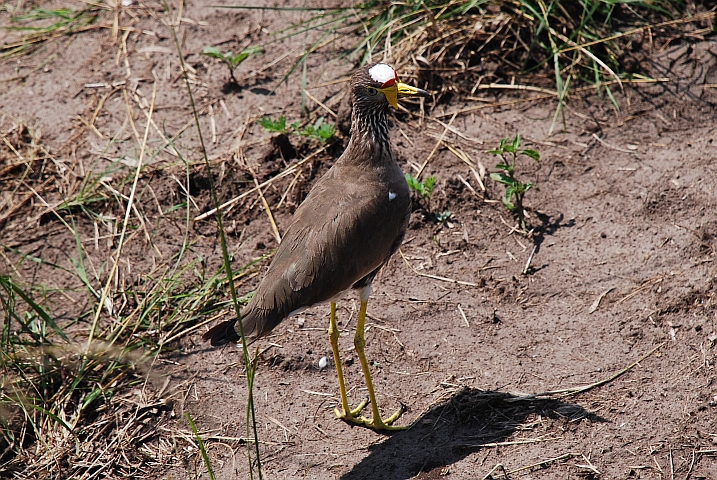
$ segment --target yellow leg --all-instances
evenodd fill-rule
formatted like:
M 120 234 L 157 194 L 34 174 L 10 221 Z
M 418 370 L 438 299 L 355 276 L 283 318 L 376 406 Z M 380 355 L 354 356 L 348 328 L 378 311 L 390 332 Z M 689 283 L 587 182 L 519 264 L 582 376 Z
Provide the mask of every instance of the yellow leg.
M 358 415 L 368 403 L 368 399 L 360 403 L 356 409 L 350 410 L 348 403 L 347 396 L 338 345 L 339 332 L 336 323 L 336 306 L 335 302 L 330 302 L 330 323 L 328 332 L 333 352 L 334 360 L 336 368 L 341 398 L 342 412 L 338 408 L 334 410 L 338 417 L 346 421 L 358 424 L 364 424 L 364 419 L 357 418 Z
M 396 421 L 404 411 L 404 407 L 386 419 L 382 421 L 377 403 L 368 364 L 365 355 L 365 343 L 364 331 L 367 307 L 368 300 L 362 300 L 358 316 L 356 333 L 354 339 L 355 349 L 360 361 L 364 375 L 367 388 L 372 409 L 373 419 L 363 419 L 366 426 L 379 430 L 404 430 L 408 427 L 402 426 L 393 426 L 392 423 Z

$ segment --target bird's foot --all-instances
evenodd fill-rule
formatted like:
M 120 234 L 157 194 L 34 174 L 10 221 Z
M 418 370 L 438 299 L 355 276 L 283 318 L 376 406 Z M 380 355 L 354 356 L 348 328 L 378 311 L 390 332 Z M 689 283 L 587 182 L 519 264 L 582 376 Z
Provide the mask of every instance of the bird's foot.
M 354 409 L 346 411 L 345 407 L 341 409 L 335 408 L 334 410 L 337 417 L 342 420 L 353 425 L 364 425 L 366 418 L 360 415 L 361 411 L 369 404 L 369 398 L 366 398 Z
M 377 415 L 372 419 L 366 421 L 365 426 L 373 429 L 379 431 L 379 430 L 392 431 L 399 431 L 408 429 L 408 426 L 394 426 L 393 423 L 401 417 L 401 416 L 407 409 L 405 405 L 401 404 L 401 408 L 392 415 L 386 419 L 382 419 Z
M 370 419 L 363 416 L 359 416 L 360 412 L 368 405 L 369 401 L 367 398 L 356 408 L 348 412 L 340 410 L 336 407 L 335 412 L 338 418 L 353 426 L 363 426 L 378 431 L 397 431 L 406 430 L 409 426 L 394 426 L 393 423 L 407 410 L 403 404 L 400 409 L 388 418 L 382 420 L 379 415 Z

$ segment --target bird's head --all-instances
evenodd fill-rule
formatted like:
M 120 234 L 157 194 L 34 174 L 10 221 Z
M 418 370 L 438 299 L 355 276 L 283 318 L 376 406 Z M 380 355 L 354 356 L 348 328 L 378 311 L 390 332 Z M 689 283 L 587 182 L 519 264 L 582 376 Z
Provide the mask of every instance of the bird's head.
M 355 105 L 362 109 L 383 110 L 389 105 L 398 110 L 398 99 L 411 96 L 428 97 L 429 95 L 426 91 L 400 82 L 397 73 L 391 66 L 381 63 L 374 63 L 365 66 L 357 71 L 352 77 L 351 86 Z

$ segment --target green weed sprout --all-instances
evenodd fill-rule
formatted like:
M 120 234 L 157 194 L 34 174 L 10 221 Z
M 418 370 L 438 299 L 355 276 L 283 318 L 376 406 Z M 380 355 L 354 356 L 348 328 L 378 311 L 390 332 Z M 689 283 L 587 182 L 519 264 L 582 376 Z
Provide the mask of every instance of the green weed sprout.
M 234 75 L 234 72 L 238 65 L 240 64 L 250 56 L 255 54 L 259 54 L 263 52 L 263 47 L 250 47 L 246 48 L 236 55 L 229 51 L 223 54 L 217 47 L 211 46 L 206 46 L 202 53 L 207 56 L 218 59 L 225 63 L 228 67 L 230 72 L 231 78 L 234 83 L 238 83 Z
M 265 130 L 269 132 L 273 132 L 285 134 L 289 133 L 286 124 L 286 118 L 282 115 L 276 120 L 272 120 L 270 117 L 264 116 L 256 122 Z
M 442 223 L 447 222 L 450 218 L 452 214 L 450 211 L 445 211 L 441 212 L 438 212 L 434 215 L 438 223 Z
M 432 195 L 436 181 L 436 177 L 427 177 L 424 181 L 420 181 L 416 178 L 407 173 L 406 172 L 405 177 L 410 190 L 416 194 L 420 202 L 424 202 L 428 204 Z M 435 219 L 438 223 L 444 223 L 451 217 L 452 213 L 449 211 L 444 211 L 442 212 L 437 212 L 433 214 Z
M 319 143 L 323 144 L 333 138 L 335 131 L 335 126 L 324 121 L 324 117 L 320 117 L 315 121 L 313 125 L 309 125 L 303 129 L 299 129 L 299 121 L 294 122 L 287 126 L 286 118 L 282 115 L 278 119 L 274 120 L 266 116 L 262 117 L 257 123 L 268 132 L 273 132 L 285 134 L 294 133 L 307 138 L 318 141 Z
M 328 123 L 324 123 L 324 117 L 319 117 L 313 125 L 310 125 L 298 132 L 299 135 L 304 136 L 310 139 L 318 140 L 322 144 L 324 143 L 333 137 L 335 130 L 335 126 Z M 293 127 L 295 124 L 292 124 Z
M 524 155 L 529 157 L 539 162 L 541 157 L 537 151 L 530 149 L 526 149 L 520 150 L 520 135 L 518 134 L 511 140 L 505 138 L 501 139 L 498 149 L 488 151 L 488 153 L 500 156 L 504 161 L 495 165 L 501 172 L 490 173 L 491 179 L 506 186 L 506 189 L 502 201 L 503 205 L 510 211 L 517 215 L 520 225 L 524 232 L 528 230 L 526 228 L 525 215 L 523 205 L 523 200 L 525 193 L 533 187 L 533 183 L 523 183 L 514 177 L 517 156 Z
M 435 184 L 436 178 L 434 177 L 427 177 L 424 181 L 420 181 L 416 178 L 407 173 L 406 172 L 405 177 L 407 182 L 410 190 L 416 193 L 420 199 L 427 202 L 430 201 Z

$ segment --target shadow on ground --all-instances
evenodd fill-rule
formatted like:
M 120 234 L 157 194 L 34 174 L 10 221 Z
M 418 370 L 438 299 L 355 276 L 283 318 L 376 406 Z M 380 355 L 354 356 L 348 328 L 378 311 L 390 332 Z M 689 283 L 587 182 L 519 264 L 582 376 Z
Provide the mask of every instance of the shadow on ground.
M 370 453 L 350 471 L 341 477 L 342 480 L 405 480 L 424 472 L 437 472 L 445 467 L 457 462 L 479 449 L 488 447 L 492 444 L 519 439 L 511 438 L 517 428 L 524 425 L 533 415 L 573 424 L 582 419 L 604 423 L 604 418 L 590 414 L 578 405 L 554 400 L 522 400 L 508 393 L 465 388 L 445 401 L 435 406 L 417 420 L 410 430 L 393 435 L 387 441 L 369 448 Z

